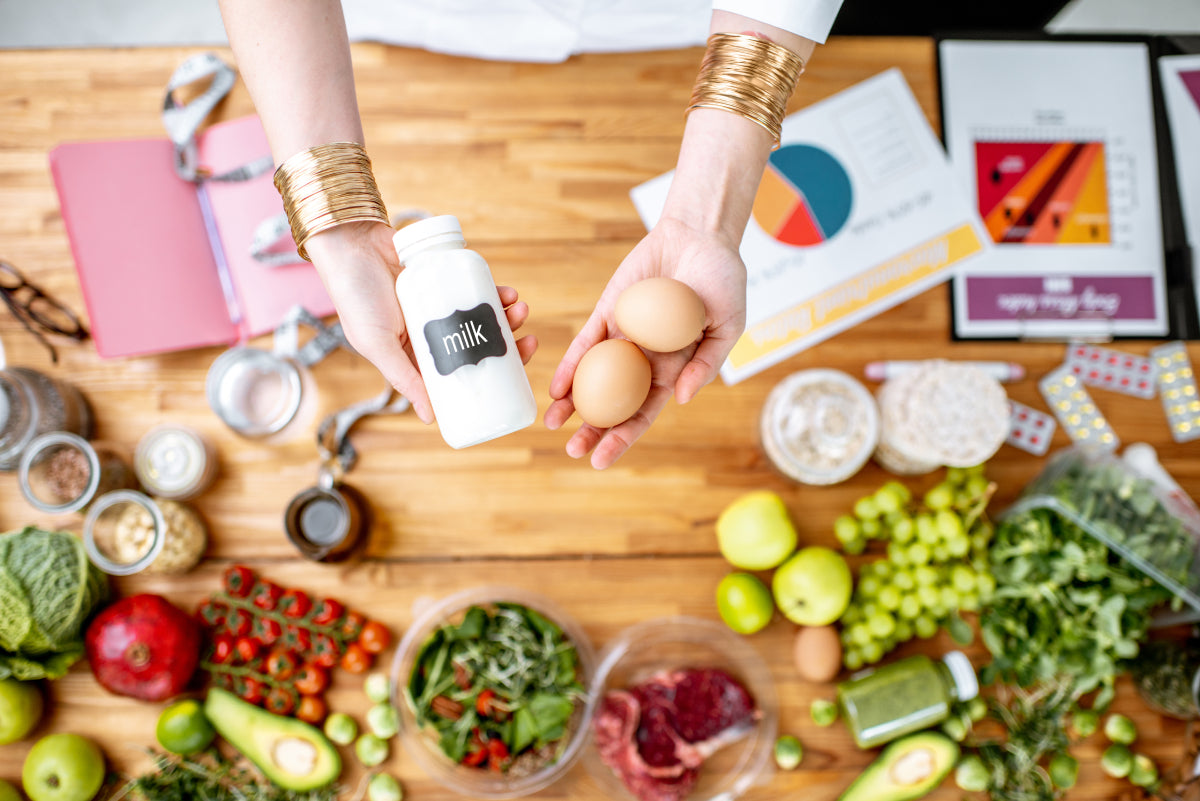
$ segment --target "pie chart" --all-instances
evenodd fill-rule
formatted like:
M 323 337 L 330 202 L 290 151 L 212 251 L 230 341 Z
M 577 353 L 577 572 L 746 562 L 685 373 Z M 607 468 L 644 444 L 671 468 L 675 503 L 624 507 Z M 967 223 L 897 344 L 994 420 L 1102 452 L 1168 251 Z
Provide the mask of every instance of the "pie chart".
M 845 169 L 835 157 L 821 148 L 805 144 L 785 145 L 771 154 L 753 205 L 753 216 L 757 224 L 769 235 L 780 243 L 793 246 L 811 246 L 819 244 L 835 236 L 849 219 L 853 195 L 851 181 Z

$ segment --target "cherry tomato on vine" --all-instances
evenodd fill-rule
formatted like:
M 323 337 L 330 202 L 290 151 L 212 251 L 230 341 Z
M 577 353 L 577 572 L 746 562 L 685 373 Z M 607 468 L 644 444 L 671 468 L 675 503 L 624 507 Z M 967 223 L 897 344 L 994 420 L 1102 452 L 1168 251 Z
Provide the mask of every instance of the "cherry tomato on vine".
M 346 651 L 341 660 L 341 667 L 347 671 L 356 674 L 363 673 L 370 669 L 373 659 L 371 654 L 364 649 L 357 643 L 353 643 L 347 647 Z
M 329 674 L 324 668 L 312 663 L 307 663 L 299 667 L 293 679 L 292 683 L 301 694 L 307 696 L 313 696 L 321 694 L 329 686 Z
M 370 654 L 379 654 L 390 645 L 391 637 L 390 631 L 383 624 L 376 621 L 367 621 L 363 627 L 357 641 L 360 646 Z
M 327 715 L 327 705 L 322 698 L 312 695 L 302 695 L 295 712 L 297 718 L 311 724 L 317 725 L 324 721 Z

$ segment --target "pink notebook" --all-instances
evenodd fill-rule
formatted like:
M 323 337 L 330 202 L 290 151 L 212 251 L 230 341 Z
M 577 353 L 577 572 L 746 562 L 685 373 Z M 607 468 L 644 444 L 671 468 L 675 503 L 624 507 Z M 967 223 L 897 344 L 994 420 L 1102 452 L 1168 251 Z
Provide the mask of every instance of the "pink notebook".
M 296 303 L 321 317 L 334 313 L 333 306 L 314 268 L 307 262 L 271 267 L 256 261 L 250 251 L 254 230 L 263 220 L 282 213 L 282 202 L 273 185 L 271 171 L 243 182 L 208 182 L 199 187 L 176 176 L 173 146 L 167 138 L 62 143 L 50 152 L 50 163 L 98 354 L 105 358 L 150 354 L 237 342 L 272 331 Z M 197 136 L 198 162 L 218 175 L 270 153 L 259 118 L 250 116 L 212 125 Z M 229 291 L 224 290 L 216 256 L 205 227 L 200 192 L 206 192 L 228 271 Z

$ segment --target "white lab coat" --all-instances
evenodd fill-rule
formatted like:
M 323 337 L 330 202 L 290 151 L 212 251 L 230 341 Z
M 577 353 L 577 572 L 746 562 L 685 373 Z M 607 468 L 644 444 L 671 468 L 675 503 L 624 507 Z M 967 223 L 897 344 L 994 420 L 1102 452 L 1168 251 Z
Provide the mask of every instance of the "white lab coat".
M 672 49 L 703 44 L 708 34 L 711 12 L 715 8 L 731 11 L 788 30 L 818 42 L 825 42 L 842 0 L 343 0 L 349 35 L 352 41 L 376 41 L 462 56 L 509 61 L 558 62 L 576 53 Z

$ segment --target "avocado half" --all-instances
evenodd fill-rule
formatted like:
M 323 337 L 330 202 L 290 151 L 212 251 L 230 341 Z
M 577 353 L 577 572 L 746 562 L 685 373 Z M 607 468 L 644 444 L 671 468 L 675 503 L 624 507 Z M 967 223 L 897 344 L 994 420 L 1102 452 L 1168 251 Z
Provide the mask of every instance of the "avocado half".
M 958 745 L 948 737 L 936 732 L 928 731 L 911 734 L 888 745 L 880 755 L 839 797 L 839 801 L 913 801 L 924 796 L 936 788 L 956 764 L 960 753 Z
M 220 736 L 256 765 L 272 782 L 286 789 L 303 792 L 325 786 L 338 779 L 342 768 L 340 755 L 324 735 L 314 727 L 300 720 L 276 715 L 244 701 L 227 691 L 213 687 L 207 694 L 204 710 L 207 717 Z

